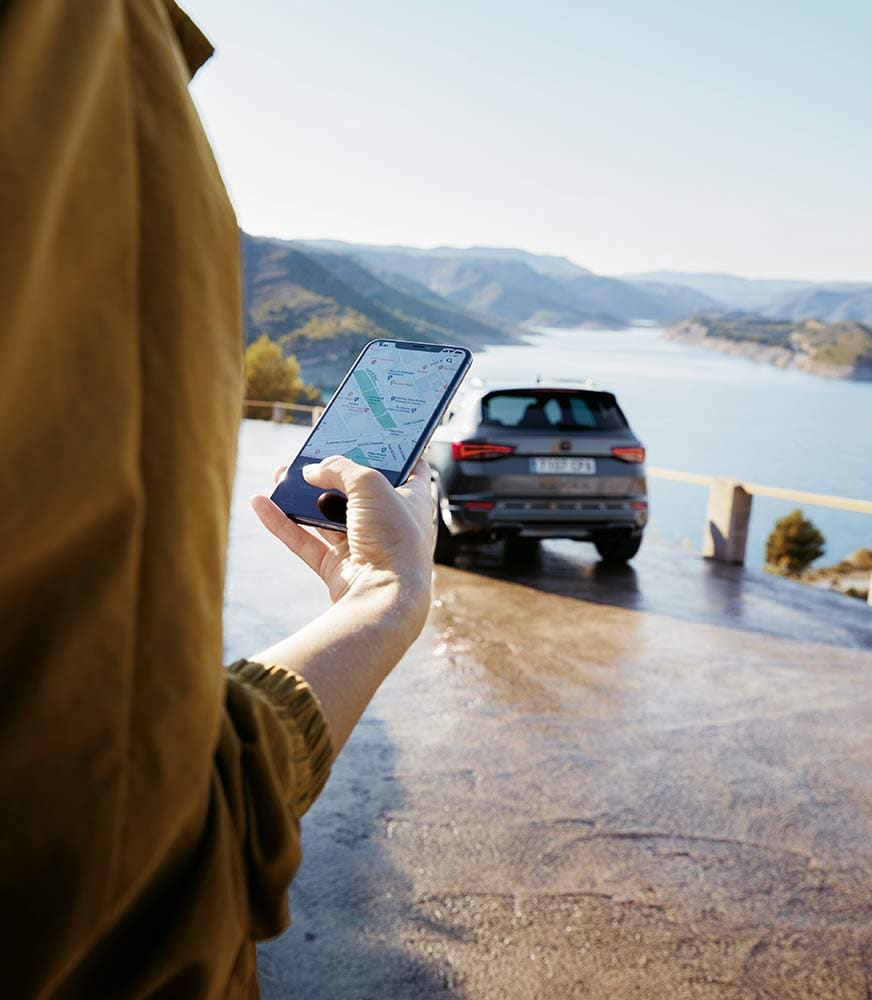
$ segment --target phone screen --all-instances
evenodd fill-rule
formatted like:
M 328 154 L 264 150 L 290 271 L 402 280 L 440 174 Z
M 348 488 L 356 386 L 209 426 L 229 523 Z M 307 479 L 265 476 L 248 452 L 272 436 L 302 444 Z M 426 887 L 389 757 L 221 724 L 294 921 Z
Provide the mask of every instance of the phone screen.
M 288 471 L 286 478 L 276 487 L 271 499 L 290 517 L 300 522 L 344 528 L 344 502 L 305 482 L 301 473 L 302 466 L 339 454 L 382 472 L 395 487 L 408 477 L 471 363 L 471 353 L 464 348 L 378 339 L 367 344 L 337 390 Z

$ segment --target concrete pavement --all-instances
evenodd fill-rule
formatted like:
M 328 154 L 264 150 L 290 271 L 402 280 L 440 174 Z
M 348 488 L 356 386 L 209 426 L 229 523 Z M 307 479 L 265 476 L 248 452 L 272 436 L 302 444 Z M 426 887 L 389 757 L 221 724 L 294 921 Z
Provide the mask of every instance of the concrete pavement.
M 434 607 L 423 635 L 380 692 L 339 761 L 326 790 L 304 821 L 305 861 L 291 891 L 292 928 L 259 951 L 265 998 L 642 998 L 870 998 L 872 981 L 872 616 L 861 602 L 707 563 L 692 555 L 646 545 L 631 569 L 606 571 L 589 546 L 551 542 L 532 566 L 508 565 L 497 548 L 476 552 L 436 574 Z M 240 508 L 235 512 L 228 622 L 232 656 L 256 633 L 257 646 L 324 606 L 317 583 L 252 531 Z M 259 431 L 244 438 L 238 486 L 246 495 L 282 436 Z

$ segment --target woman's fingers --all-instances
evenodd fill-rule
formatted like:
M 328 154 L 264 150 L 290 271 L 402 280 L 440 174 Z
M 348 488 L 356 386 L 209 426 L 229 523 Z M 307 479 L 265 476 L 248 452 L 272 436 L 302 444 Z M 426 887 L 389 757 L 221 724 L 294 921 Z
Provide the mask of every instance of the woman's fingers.
M 331 456 L 319 463 L 303 467 L 302 474 L 308 483 L 326 490 L 337 490 L 349 497 L 358 496 L 362 498 L 379 500 L 388 497 L 393 489 L 387 479 L 375 469 L 360 465 L 343 456 Z
M 427 461 L 422 457 L 418 461 L 409 477 L 406 481 L 399 489 L 407 494 L 431 497 L 431 470 Z
M 318 527 L 313 528 L 324 540 L 329 546 L 334 547 L 341 544 L 347 540 L 347 536 L 345 532 L 340 531 L 333 529 Z
M 308 483 L 322 488 L 338 490 L 348 496 L 353 492 L 375 498 L 386 496 L 391 487 L 386 477 L 374 469 L 360 465 L 343 456 L 331 456 L 321 462 L 303 467 L 302 474 Z M 429 496 L 431 474 L 429 465 L 424 458 L 420 458 L 409 477 L 400 489 L 404 492 Z
M 251 506 L 265 527 L 282 542 L 315 572 L 320 574 L 323 559 L 330 550 L 328 543 L 323 539 L 308 531 L 302 526 L 289 519 L 277 505 L 264 495 L 256 495 L 251 498 Z
M 284 479 L 289 467 L 287 464 L 278 466 L 274 471 L 273 476 L 274 485 L 276 485 Z
M 426 521 L 428 531 L 432 529 L 433 509 L 433 499 L 431 487 L 431 469 L 423 458 L 419 459 L 408 480 L 395 490 L 383 474 L 374 469 L 360 465 L 343 456 L 331 456 L 316 464 L 304 466 L 302 473 L 307 482 L 320 488 L 338 490 L 351 500 L 368 502 L 387 512 L 398 499 L 408 507 L 414 519 L 422 524 Z
M 417 462 L 406 482 L 406 485 L 411 484 L 426 484 L 429 489 L 431 475 L 431 470 L 429 464 L 424 457 L 420 457 Z

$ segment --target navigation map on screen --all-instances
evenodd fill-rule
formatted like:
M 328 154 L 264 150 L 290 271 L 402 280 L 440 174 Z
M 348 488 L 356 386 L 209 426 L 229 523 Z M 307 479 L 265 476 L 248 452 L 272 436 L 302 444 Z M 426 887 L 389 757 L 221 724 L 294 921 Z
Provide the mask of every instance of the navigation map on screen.
M 449 348 L 434 352 L 403 348 L 402 344 L 378 340 L 365 352 L 302 450 L 301 455 L 317 461 L 330 455 L 343 454 L 360 464 L 388 471 L 398 471 L 402 469 L 446 392 L 456 371 L 462 362 L 462 353 Z

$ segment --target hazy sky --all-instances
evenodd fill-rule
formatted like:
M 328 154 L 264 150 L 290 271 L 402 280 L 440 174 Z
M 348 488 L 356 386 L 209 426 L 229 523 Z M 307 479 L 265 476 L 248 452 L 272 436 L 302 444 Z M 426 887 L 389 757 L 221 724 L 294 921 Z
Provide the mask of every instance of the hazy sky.
M 872 0 L 537 0 L 365 0 L 182 0 L 219 51 L 192 86 L 244 229 L 256 234 L 419 245 L 495 245 L 560 254 L 604 274 L 663 268 L 811 279 L 872 280 Z

